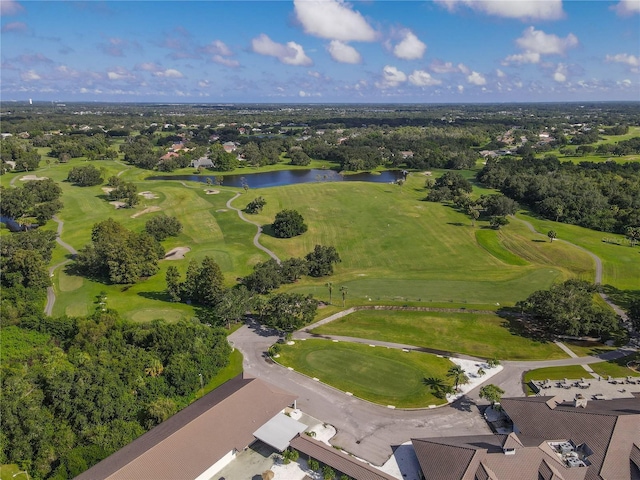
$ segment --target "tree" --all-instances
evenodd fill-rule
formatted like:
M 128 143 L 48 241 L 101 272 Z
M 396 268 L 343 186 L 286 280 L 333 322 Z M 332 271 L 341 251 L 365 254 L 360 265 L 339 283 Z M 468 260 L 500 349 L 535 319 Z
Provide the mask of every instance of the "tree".
M 491 384 L 483 386 L 480 390 L 479 393 L 480 398 L 486 399 L 486 400 L 490 401 L 492 407 L 497 403 L 499 403 L 502 395 L 506 392 L 498 386 Z
M 509 220 L 506 217 L 502 216 L 492 216 L 490 220 L 490 226 L 495 229 L 498 230 L 503 226 L 509 224 Z
M 472 226 L 475 226 L 475 223 L 478 219 L 480 215 L 480 212 L 478 207 L 474 205 L 469 205 L 467 208 L 467 213 L 470 217 L 472 222 Z
M 179 302 L 180 300 L 181 291 L 180 274 L 176 266 L 169 266 L 166 273 L 167 292 L 172 302 Z
M 310 470 L 314 471 L 314 472 L 319 470 L 319 462 L 313 458 L 309 457 L 307 461 L 307 464 Z
M 277 238 L 289 238 L 300 235 L 307 231 L 308 227 L 304 222 L 304 220 L 301 214 L 295 210 L 281 210 L 276 216 L 272 226 L 274 234 Z
M 318 302 L 310 295 L 305 296 L 301 294 L 289 293 L 282 293 L 271 296 L 268 300 L 261 313 L 261 322 L 269 326 L 285 332 L 292 332 L 311 322 L 315 316 L 318 304 Z
M 220 301 L 224 291 L 224 278 L 221 270 L 218 264 L 210 257 L 206 256 L 203 260 L 200 268 L 198 274 L 196 285 L 197 296 L 196 297 L 197 302 L 203 305 L 213 307 Z
M 322 470 L 323 478 L 323 480 L 333 480 L 335 477 L 335 472 L 329 465 L 325 465 Z
M 547 235 L 550 240 L 551 244 L 552 243 L 554 239 L 555 239 L 557 235 L 555 231 L 553 230 L 549 230 L 551 231 L 548 231 Z
M 637 298 L 631 302 L 629 306 L 628 313 L 629 318 L 631 321 L 636 331 L 640 331 L 640 298 Z
M 632 247 L 637 243 L 640 241 L 640 227 L 627 226 L 625 230 L 625 234 L 626 236 L 629 240 Z
M 602 306 L 593 299 L 597 286 L 581 280 L 571 279 L 561 284 L 555 285 L 548 290 L 540 290 L 532 293 L 527 299 L 516 304 L 522 312 L 527 314 L 531 327 L 538 330 L 538 336 L 546 334 L 580 336 L 587 335 L 600 336 L 607 338 L 617 335 L 620 330 L 620 322 L 616 314 L 607 307 Z
M 169 236 L 177 236 L 182 229 L 182 223 L 175 217 L 170 217 L 164 214 L 160 214 L 147 221 L 145 225 L 145 231 L 158 241 L 162 241 Z
M 308 253 L 305 258 L 308 265 L 308 274 L 313 277 L 318 277 L 331 275 L 333 272 L 333 265 L 342 261 L 335 247 L 331 246 L 326 247 L 321 245 L 316 245 L 313 252 Z
M 247 213 L 252 214 L 256 214 L 261 212 L 263 208 L 266 204 L 266 202 L 263 197 L 259 196 L 247 204 L 244 211 Z
M 292 460 L 293 461 L 297 461 L 299 457 L 299 453 L 297 450 L 293 449 L 286 449 L 282 454 L 284 464 L 290 464 Z
M 455 384 L 455 390 L 458 390 L 459 385 L 465 384 L 469 382 L 469 379 L 462 367 L 458 365 L 456 365 L 448 369 L 447 376 L 453 379 Z
M 433 395 L 437 398 L 444 399 L 447 395 L 455 393 L 453 387 L 449 384 L 443 379 L 434 377 L 424 378 L 423 383 L 427 386 L 431 388 Z
M 340 289 L 342 296 L 342 304 L 343 308 L 345 306 L 346 296 L 348 289 L 346 286 L 341 286 Z
M 66 180 L 80 186 L 95 186 L 103 183 L 103 178 L 99 169 L 92 165 L 81 166 L 73 167 L 69 172 Z

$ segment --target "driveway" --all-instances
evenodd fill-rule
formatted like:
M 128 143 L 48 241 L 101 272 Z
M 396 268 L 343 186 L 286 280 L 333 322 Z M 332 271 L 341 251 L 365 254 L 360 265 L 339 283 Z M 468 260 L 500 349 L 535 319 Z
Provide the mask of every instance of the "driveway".
M 400 445 L 412 438 L 461 435 L 487 434 L 491 433 L 477 406 L 464 397 L 451 405 L 432 409 L 410 410 L 394 410 L 355 398 L 274 363 L 265 356 L 266 350 L 281 337 L 275 332 L 254 323 L 242 327 L 228 338 L 244 355 L 244 370 L 248 375 L 260 378 L 299 396 L 297 405 L 301 410 L 336 427 L 337 433 L 330 443 L 376 465 L 381 465 L 392 455 L 392 446 Z

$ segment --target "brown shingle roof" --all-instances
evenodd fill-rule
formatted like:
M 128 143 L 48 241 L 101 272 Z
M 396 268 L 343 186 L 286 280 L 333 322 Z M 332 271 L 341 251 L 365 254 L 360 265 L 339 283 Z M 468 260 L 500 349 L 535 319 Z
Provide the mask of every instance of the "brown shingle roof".
M 349 456 L 340 450 L 331 447 L 323 443 L 313 439 L 305 435 L 294 437 L 291 443 L 291 447 L 306 455 L 311 457 L 356 480 L 396 480 L 395 478 L 363 462 Z
M 252 434 L 259 427 L 294 401 L 297 397 L 261 380 L 244 378 L 240 375 L 222 385 L 90 469 L 78 476 L 77 480 L 99 479 L 174 480 L 192 480 L 234 449 L 241 450 L 255 440 Z

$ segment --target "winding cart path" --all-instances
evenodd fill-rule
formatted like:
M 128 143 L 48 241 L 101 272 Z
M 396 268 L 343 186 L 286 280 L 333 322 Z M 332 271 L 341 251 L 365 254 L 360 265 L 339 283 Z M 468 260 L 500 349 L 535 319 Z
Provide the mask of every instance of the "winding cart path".
M 53 220 L 58 224 L 56 242 L 64 248 L 74 257 L 78 253 L 76 249 L 61 239 L 61 236 L 63 229 L 64 222 L 56 216 L 52 216 Z M 44 309 L 44 313 L 48 316 L 51 316 L 56 299 L 55 291 L 53 286 L 47 287 L 47 302 Z M 49 273 L 50 277 L 53 277 L 55 270 L 60 267 L 72 261 L 72 259 L 68 259 L 49 268 Z

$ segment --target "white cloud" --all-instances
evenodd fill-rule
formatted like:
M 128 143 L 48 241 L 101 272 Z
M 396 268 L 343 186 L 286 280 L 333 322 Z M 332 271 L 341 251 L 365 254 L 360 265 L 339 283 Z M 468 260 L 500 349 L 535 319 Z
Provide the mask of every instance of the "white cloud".
M 536 29 L 532 26 L 524 31 L 522 36 L 516 40 L 517 45 L 526 52 L 531 52 L 543 55 L 556 54 L 564 54 L 567 49 L 575 47 L 579 44 L 576 36 L 571 33 L 566 38 L 561 38 L 553 34 L 547 34 L 542 31 Z
M 229 56 L 233 55 L 233 54 L 229 47 L 225 43 L 220 40 L 215 40 L 208 44 L 202 49 L 207 53 L 211 55 Z
M 566 82 L 568 74 L 568 70 L 566 65 L 559 63 L 557 66 L 555 71 L 553 75 L 553 79 L 558 83 L 562 83 Z
M 611 7 L 618 15 L 623 16 L 628 16 L 640 13 L 640 0 L 621 0 L 619 3 Z
M 20 78 L 24 81 L 33 81 L 40 80 L 41 76 L 33 70 L 29 70 L 27 71 L 22 73 Z
M 535 52 L 527 52 L 520 54 L 516 54 L 508 56 L 502 61 L 502 65 L 517 64 L 519 65 L 524 64 L 532 63 L 533 64 L 539 63 L 541 58 L 540 54 Z
M 435 0 L 451 12 L 455 12 L 459 7 L 463 6 L 490 15 L 507 18 L 513 18 L 523 20 L 556 20 L 564 17 L 564 13 L 562 7 L 562 0 L 538 0 L 536 1 L 528 0 Z
M 496 69 L 496 74 L 498 77 L 499 78 L 505 78 L 506 76 L 506 74 L 502 71 L 500 69 Z
M 306 33 L 323 38 L 344 41 L 374 41 L 377 34 L 360 13 L 352 9 L 351 5 L 341 0 L 324 0 L 320 1 L 306 0 L 294 0 L 294 7 L 297 18 Z
M 158 71 L 162 69 L 158 64 L 151 62 L 146 62 L 144 63 L 138 64 L 135 68 L 139 70 L 147 71 L 150 72 L 154 72 Z
M 474 71 L 469 75 L 467 77 L 467 81 L 471 84 L 478 85 L 478 86 L 482 85 L 486 85 L 487 82 L 485 77 L 479 73 L 475 71 Z
M 458 85 L 457 88 L 459 93 L 463 93 L 464 91 L 464 86 L 462 85 Z
M 439 80 L 434 78 L 427 72 L 423 70 L 415 70 L 408 78 L 409 82 L 413 85 L 422 87 L 427 86 L 431 86 L 440 85 L 442 82 Z
M 321 94 L 317 92 L 313 93 L 300 90 L 298 94 L 298 96 L 303 98 L 308 97 L 320 97 L 321 95 Z
M 2 26 L 1 31 L 3 33 L 25 33 L 28 29 L 27 25 L 23 22 L 10 22 Z M 5 3 L 1 0 L 0 0 L 0 4 Z
M 286 45 L 275 42 L 269 38 L 266 34 L 262 34 L 252 40 L 252 48 L 254 52 L 259 54 L 276 57 L 282 63 L 290 65 L 310 65 L 313 63 L 311 59 L 307 57 L 302 46 L 292 41 L 286 43 Z
M 201 51 L 208 55 L 211 61 L 230 67 L 237 67 L 241 64 L 236 60 L 228 57 L 233 57 L 233 53 L 229 47 L 225 43 L 220 40 L 214 40 L 209 44 L 202 48 Z
M 0 0 L 0 15 L 5 16 L 16 15 L 22 13 L 24 9 L 17 1 L 11 0 Z
M 396 67 L 387 65 L 383 69 L 383 77 L 381 82 L 376 82 L 376 86 L 379 88 L 384 88 L 395 87 L 399 85 L 407 80 L 407 75 L 403 72 L 397 69 Z
M 336 61 L 341 63 L 356 64 L 361 62 L 362 58 L 358 51 L 353 47 L 344 43 L 344 42 L 337 40 L 332 40 L 327 48 L 332 58 Z
M 452 62 L 443 62 L 439 60 L 434 60 L 430 66 L 431 71 L 435 73 L 441 74 L 458 72 L 459 70 L 457 66 L 454 66 Z
M 224 65 L 230 67 L 238 67 L 241 63 L 237 60 L 219 55 L 215 55 L 210 59 L 216 63 Z
M 157 77 L 172 78 L 183 78 L 184 76 L 181 72 L 175 69 L 165 69 L 167 70 L 162 70 L 154 72 L 153 75 Z
M 198 82 L 198 86 L 202 88 L 207 88 L 211 86 L 210 82 L 207 80 L 202 80 Z
M 396 57 L 407 60 L 413 60 L 422 58 L 427 48 L 426 44 L 421 41 L 412 31 L 407 29 L 402 32 L 404 38 L 394 47 L 393 52 Z
M 464 74 L 467 75 L 471 73 L 471 71 L 467 66 L 462 63 L 460 63 L 457 68 L 458 68 L 459 71 Z
M 630 55 L 626 53 L 621 53 L 614 55 L 606 55 L 606 62 L 621 63 L 628 65 L 632 67 L 640 67 L 640 58 L 634 55 Z

